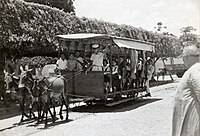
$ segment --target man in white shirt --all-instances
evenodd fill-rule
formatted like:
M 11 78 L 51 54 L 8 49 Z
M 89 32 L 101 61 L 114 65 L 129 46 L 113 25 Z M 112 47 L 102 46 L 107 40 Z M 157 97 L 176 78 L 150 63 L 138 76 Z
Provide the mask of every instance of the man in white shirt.
M 63 54 L 61 54 L 61 56 L 59 60 L 58 59 L 56 63 L 58 67 L 60 70 L 66 70 L 67 68 L 67 60 L 65 59 L 65 55 Z
M 100 47 L 99 49 L 100 45 L 96 44 L 95 44 L 91 47 L 94 49 L 94 53 L 92 54 L 90 59 L 92 60 L 92 71 L 103 71 L 103 63 L 104 55 L 101 51 L 100 53 Z

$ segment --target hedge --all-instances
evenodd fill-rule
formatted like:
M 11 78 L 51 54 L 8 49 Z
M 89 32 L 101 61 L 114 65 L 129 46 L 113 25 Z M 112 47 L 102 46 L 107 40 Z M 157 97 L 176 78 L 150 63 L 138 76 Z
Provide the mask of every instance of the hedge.
M 0 0 L 0 9 L 1 13 L 0 20 L 0 29 L 1 33 L 0 38 L 0 49 L 8 48 L 11 49 L 16 49 L 23 54 L 31 53 L 35 54 L 40 53 L 55 52 L 57 49 L 57 41 L 54 37 L 58 34 L 88 33 L 96 33 L 107 34 L 117 36 L 130 38 L 145 41 L 151 42 L 155 43 L 156 49 L 156 55 L 160 57 L 163 56 L 167 57 L 179 55 L 180 51 L 180 41 L 175 37 L 154 33 L 140 28 L 136 28 L 132 26 L 128 25 L 120 25 L 113 23 L 95 19 L 92 19 L 84 17 L 80 18 L 74 15 L 69 14 L 62 11 L 58 9 L 49 7 L 44 5 L 37 4 L 25 2 L 21 0 Z

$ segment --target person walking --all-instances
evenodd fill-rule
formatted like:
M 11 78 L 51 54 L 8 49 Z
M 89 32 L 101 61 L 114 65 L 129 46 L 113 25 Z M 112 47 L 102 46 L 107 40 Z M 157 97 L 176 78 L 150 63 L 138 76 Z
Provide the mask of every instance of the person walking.
M 181 79 L 177 88 L 174 100 L 173 114 L 172 123 L 172 136 L 200 136 L 200 57 L 200 49 L 195 45 L 189 45 L 184 48 L 182 56 L 183 56 L 183 60 L 188 69 L 184 74 Z

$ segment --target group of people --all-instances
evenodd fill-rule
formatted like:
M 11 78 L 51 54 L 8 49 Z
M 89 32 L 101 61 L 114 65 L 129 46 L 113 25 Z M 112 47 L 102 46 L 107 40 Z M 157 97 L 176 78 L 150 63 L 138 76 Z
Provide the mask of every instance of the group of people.
M 114 90 L 119 90 L 127 88 L 134 88 L 145 87 L 146 85 L 147 96 L 151 96 L 150 94 L 149 87 L 149 83 L 152 78 L 154 71 L 153 60 L 151 59 L 146 60 L 148 61 L 144 61 L 140 58 L 138 62 L 138 64 L 136 64 L 136 69 L 133 71 L 132 72 L 133 69 L 130 62 L 123 56 L 118 57 L 120 58 L 112 58 L 112 65 L 110 66 L 109 62 L 106 58 L 102 59 L 103 61 L 104 80 L 106 86 L 109 86 L 110 78 L 110 74 L 112 78 L 112 85 Z M 145 72 L 148 75 L 146 76 L 145 77 Z M 131 76 L 133 75 L 133 72 L 135 76 Z M 146 67 L 147 65 L 147 69 Z
M 130 69 L 128 63 L 126 63 L 125 59 L 122 57 L 121 56 L 118 62 L 117 59 L 113 59 L 112 61 L 112 65 L 111 67 L 106 59 L 103 60 L 103 65 L 104 77 L 104 81 L 107 87 L 109 85 L 110 79 L 110 75 L 111 73 L 113 83 L 112 81 L 113 89 L 116 90 L 120 90 L 121 87 L 122 89 L 122 84 L 124 84 L 126 79 L 127 79 L 128 76 L 130 71 L 129 71 Z
M 75 71 L 82 71 L 83 69 L 82 65 L 84 62 L 83 63 L 83 59 L 84 58 L 80 57 L 80 53 L 78 52 L 77 51 L 74 55 L 74 53 L 70 53 L 69 55 L 69 59 L 67 60 L 64 53 L 62 53 L 60 58 L 59 61 L 58 59 L 56 63 L 57 65 L 60 70 Z

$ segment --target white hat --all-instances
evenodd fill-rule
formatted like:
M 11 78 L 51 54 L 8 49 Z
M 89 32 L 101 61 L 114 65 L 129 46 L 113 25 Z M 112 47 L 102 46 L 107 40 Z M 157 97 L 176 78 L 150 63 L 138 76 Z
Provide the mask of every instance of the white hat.
M 94 44 L 93 43 L 92 48 L 96 48 L 95 49 L 100 47 L 100 45 L 98 44 Z

